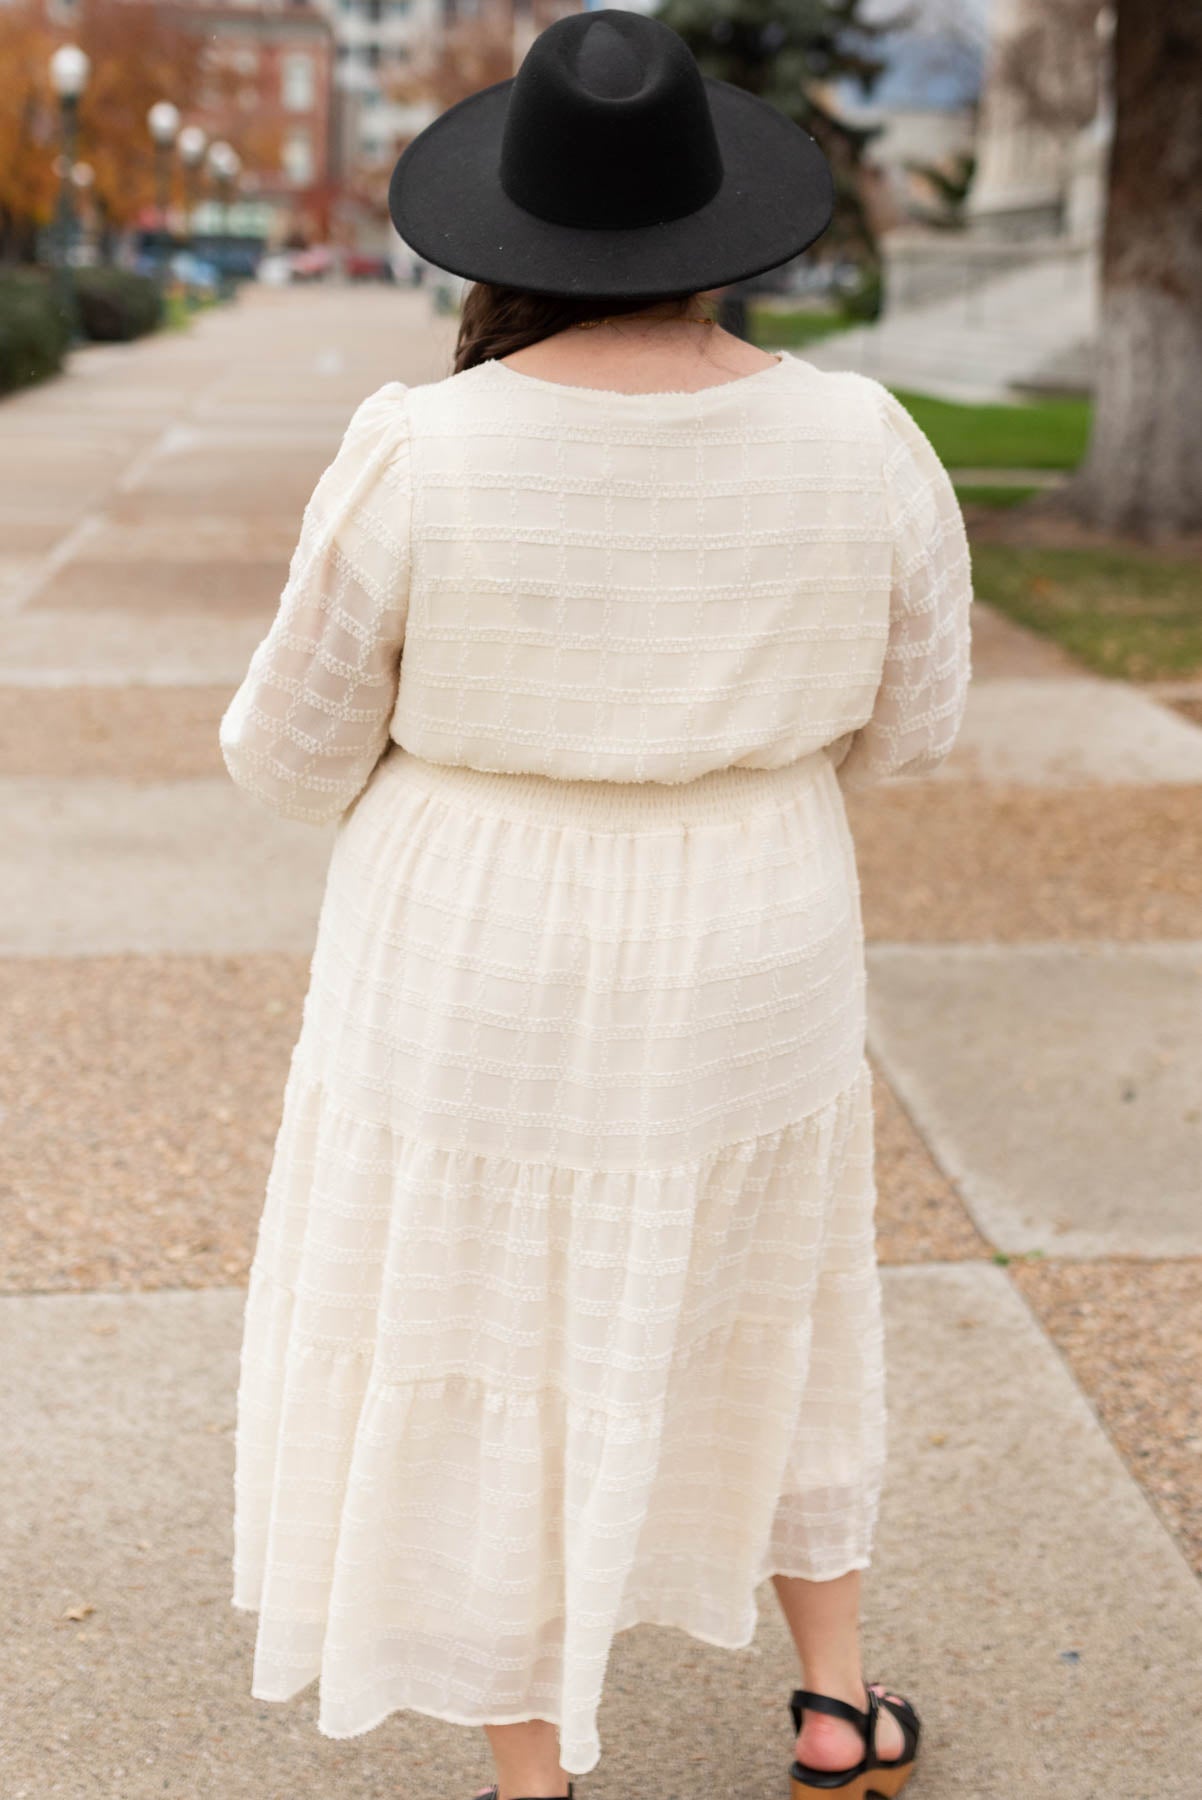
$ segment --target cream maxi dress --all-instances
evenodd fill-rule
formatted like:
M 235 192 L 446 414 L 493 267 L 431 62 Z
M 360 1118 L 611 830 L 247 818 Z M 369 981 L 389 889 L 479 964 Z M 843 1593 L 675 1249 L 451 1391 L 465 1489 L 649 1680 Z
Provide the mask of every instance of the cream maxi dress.
M 308 507 L 279 610 L 220 726 L 232 778 L 280 815 L 337 825 L 300 1035 L 292 1059 L 246 1302 L 236 1445 L 234 1605 L 258 1613 L 252 1695 L 283 1702 L 319 1677 L 319 1731 L 353 1737 L 404 1707 L 466 1724 L 542 1718 L 559 1724 L 564 1769 L 584 1774 L 599 1760 L 598 1705 L 614 1633 L 649 1620 L 738 1648 L 756 1628 L 756 1584 L 775 1571 L 825 1579 L 868 1565 L 885 1455 L 882 1332 L 874 1243 L 873 1121 L 859 887 L 841 787 L 933 768 L 958 733 L 970 669 L 970 577 L 963 525 L 951 486 L 926 440 L 883 387 L 785 356 L 769 368 L 697 393 L 622 394 L 550 383 L 492 361 L 426 386 L 387 385 L 361 405 Z

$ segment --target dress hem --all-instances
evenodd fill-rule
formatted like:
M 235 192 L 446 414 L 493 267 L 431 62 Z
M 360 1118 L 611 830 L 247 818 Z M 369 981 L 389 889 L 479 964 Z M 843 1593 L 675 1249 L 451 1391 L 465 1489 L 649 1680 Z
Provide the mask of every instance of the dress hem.
M 560 1731 L 560 1720 L 546 1711 L 513 1713 L 498 1717 L 470 1716 L 398 1699 L 353 1731 L 330 1731 L 317 1722 L 319 1735 L 335 1741 L 345 1741 L 370 1734 L 398 1712 L 412 1712 L 446 1723 L 479 1730 L 486 1725 L 505 1725 L 538 1721 L 552 1724 Z M 753 1644 L 759 1625 L 758 1612 L 750 1631 L 738 1638 L 720 1638 L 686 1625 L 678 1619 L 644 1614 L 616 1628 L 614 1638 L 642 1625 L 679 1630 L 707 1646 L 730 1651 L 746 1650 Z M 760 1575 L 756 1587 L 778 1575 L 788 1578 L 825 1581 L 838 1579 L 851 1572 L 871 1567 L 871 1556 L 864 1554 L 843 1560 L 835 1573 L 816 1576 L 811 1571 L 775 1564 Z M 320 1674 L 312 1675 L 287 1692 L 267 1692 L 251 1684 L 251 1698 L 270 1704 L 287 1704 L 320 1680 Z M 566 1774 L 579 1777 L 592 1772 L 600 1760 L 600 1748 L 590 1763 L 574 1768 L 560 1758 Z M 255 1616 L 261 1608 L 233 1597 L 231 1604 L 236 1611 Z

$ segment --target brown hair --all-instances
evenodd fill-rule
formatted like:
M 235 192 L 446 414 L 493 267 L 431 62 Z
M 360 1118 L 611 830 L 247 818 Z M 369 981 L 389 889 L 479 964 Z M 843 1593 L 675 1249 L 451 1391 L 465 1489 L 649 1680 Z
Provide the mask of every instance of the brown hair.
M 458 373 L 483 361 L 501 357 L 532 344 L 584 320 L 646 310 L 654 306 L 672 316 L 686 313 L 697 296 L 692 293 L 651 299 L 635 296 L 616 298 L 576 297 L 564 298 L 475 281 L 466 291 L 462 304 L 453 373 Z

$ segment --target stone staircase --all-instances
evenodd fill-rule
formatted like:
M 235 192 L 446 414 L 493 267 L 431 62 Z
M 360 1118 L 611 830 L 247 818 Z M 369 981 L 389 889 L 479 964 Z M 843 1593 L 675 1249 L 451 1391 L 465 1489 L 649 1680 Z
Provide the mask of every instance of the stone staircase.
M 984 282 L 956 286 L 942 299 L 893 310 L 877 323 L 845 332 L 806 348 L 804 358 L 822 369 L 854 369 L 896 387 L 972 402 L 1010 399 L 1024 392 L 1089 391 L 1096 329 L 1098 281 L 1089 261 L 1075 256 L 1030 264 Z M 949 266 L 949 286 L 956 279 Z

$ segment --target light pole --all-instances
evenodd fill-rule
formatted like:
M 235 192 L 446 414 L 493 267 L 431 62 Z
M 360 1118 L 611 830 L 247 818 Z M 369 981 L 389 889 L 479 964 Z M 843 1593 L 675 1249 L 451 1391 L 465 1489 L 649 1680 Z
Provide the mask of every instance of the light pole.
M 69 343 L 78 338 L 78 319 L 70 261 L 74 208 L 72 171 L 74 166 L 78 124 L 78 105 L 90 72 L 90 60 L 79 46 L 67 44 L 59 47 L 50 58 L 50 80 L 60 103 L 61 139 L 56 227 L 57 253 L 55 264 L 58 302 L 66 326 Z
M 83 205 L 84 198 L 90 191 L 94 182 L 94 171 L 91 165 L 85 161 L 74 163 L 71 173 L 72 184 L 77 194 L 82 213 L 81 247 L 88 253 L 84 260 L 90 260 L 91 247 L 90 240 L 91 235 L 87 210 Z
M 217 185 L 222 210 L 221 217 L 221 229 L 223 241 L 223 250 L 227 250 L 230 236 L 230 210 L 233 185 L 241 169 L 241 159 L 232 146 L 222 140 L 210 145 L 208 152 L 208 165 Z M 222 266 L 222 287 L 228 291 L 226 266 Z
M 188 251 L 194 258 L 195 252 L 194 218 L 198 177 L 207 147 L 207 138 L 203 128 L 190 124 L 180 131 L 177 142 L 178 152 L 183 169 L 184 185 L 185 227 Z M 194 283 L 190 279 L 186 285 L 187 304 L 190 309 L 195 307 L 197 298 Z
M 156 260 L 160 285 L 165 284 L 169 255 L 169 234 L 168 215 L 170 200 L 171 154 L 180 126 L 179 110 L 169 101 L 161 100 L 150 107 L 147 117 L 147 123 L 155 148 L 155 170 L 156 204 L 160 224 L 158 253 Z

